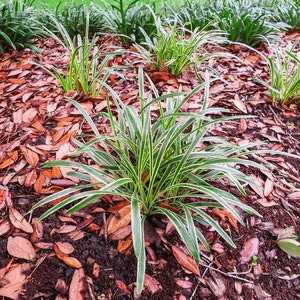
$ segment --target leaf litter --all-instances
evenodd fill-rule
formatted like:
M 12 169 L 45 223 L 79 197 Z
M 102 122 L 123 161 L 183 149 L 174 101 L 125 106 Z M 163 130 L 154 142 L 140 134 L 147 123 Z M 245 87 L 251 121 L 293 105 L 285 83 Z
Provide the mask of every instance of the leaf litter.
M 25 299 L 34 299 L 37 293 L 42 297 L 50 297 L 76 299 L 109 299 L 114 295 L 130 299 L 134 293 L 135 279 L 135 260 L 132 254 L 132 245 L 130 223 L 130 206 L 106 197 L 103 208 L 97 203 L 88 208 L 80 215 L 64 216 L 62 212 L 39 223 L 24 214 L 39 197 L 79 183 L 74 177 L 67 175 L 69 168 L 40 169 L 41 164 L 49 160 L 66 158 L 75 148 L 71 137 L 81 133 L 90 133 L 90 129 L 83 123 L 81 114 L 65 102 L 62 90 L 50 76 L 32 64 L 37 58 L 28 49 L 3 54 L 0 66 L 0 183 L 8 188 L 0 190 L 0 237 L 7 246 L 1 253 L 3 258 L 0 266 L 4 273 L 1 279 L 0 296 L 18 299 L 19 293 Z M 203 247 L 200 265 L 196 265 L 180 247 L 180 240 L 165 220 L 154 220 L 148 225 L 147 270 L 143 299 L 152 299 L 154 294 L 163 299 L 186 299 L 192 295 L 196 298 L 225 297 L 232 299 L 239 295 L 266 300 L 279 293 L 292 299 L 300 296 L 300 285 L 297 279 L 300 273 L 299 264 L 277 248 L 273 230 L 265 231 L 259 224 L 272 222 L 274 228 L 295 226 L 296 234 L 300 234 L 299 179 L 300 162 L 289 158 L 277 158 L 265 156 L 252 158 L 263 164 L 270 170 L 269 174 L 250 169 L 245 171 L 258 183 L 247 190 L 248 196 L 240 200 L 254 206 L 262 215 L 264 219 L 243 215 L 248 225 L 243 227 L 236 223 L 236 219 L 225 211 L 214 210 L 212 215 L 236 242 L 237 249 L 232 249 L 212 231 L 203 231 L 211 247 L 211 254 Z M 210 62 L 232 86 L 217 82 L 212 85 L 210 104 L 230 109 L 232 114 L 256 114 L 256 119 L 242 119 L 236 124 L 224 124 L 212 127 L 209 134 L 223 136 L 238 144 L 267 141 L 269 149 L 276 149 L 299 154 L 299 112 L 297 107 L 271 104 L 264 88 L 247 78 L 267 75 L 267 67 L 256 54 L 237 46 L 234 50 L 243 62 L 225 58 L 216 58 Z M 184 72 L 181 78 L 176 78 L 165 72 L 147 72 L 161 93 L 176 91 L 180 84 L 183 90 L 189 91 L 199 83 L 189 72 Z M 137 69 L 124 71 L 124 78 L 111 78 L 114 88 L 127 105 L 138 106 L 137 95 L 138 90 L 131 80 L 137 76 Z M 50 39 L 37 45 L 45 50 L 39 59 L 50 65 L 64 66 L 67 61 L 64 51 Z M 97 119 L 93 112 L 105 109 L 105 94 L 100 94 L 99 98 L 83 103 L 95 121 L 101 133 L 106 134 L 110 132 L 105 119 Z M 185 106 L 185 111 L 196 111 L 200 106 L 198 93 Z M 108 47 L 117 42 L 113 39 L 103 38 L 102 42 Z M 278 277 L 271 277 L 269 265 L 278 272 Z M 127 62 L 133 62 L 135 58 L 129 54 L 123 54 Z M 283 40 L 283 44 L 295 36 L 287 36 Z M 257 257 L 256 268 L 253 268 L 253 257 Z M 114 61 L 120 63 L 120 57 Z M 42 286 L 46 282 L 50 287 Z

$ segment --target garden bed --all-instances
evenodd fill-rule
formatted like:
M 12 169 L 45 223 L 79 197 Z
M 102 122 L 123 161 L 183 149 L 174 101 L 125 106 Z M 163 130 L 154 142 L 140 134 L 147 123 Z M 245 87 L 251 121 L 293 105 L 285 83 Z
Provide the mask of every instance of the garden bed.
M 271 98 L 269 89 L 253 78 L 269 83 L 269 66 L 266 57 L 274 57 L 273 46 L 259 43 L 255 49 L 240 44 L 222 45 L 204 43 L 205 54 L 224 53 L 209 58 L 210 80 L 208 98 L 204 91 L 208 84 L 196 91 L 181 108 L 184 117 L 199 113 L 205 101 L 210 109 L 208 116 L 212 121 L 221 118 L 232 118 L 230 122 L 213 122 L 206 133 L 207 141 L 199 143 L 199 150 L 206 142 L 210 147 L 219 137 L 237 147 L 254 143 L 265 143 L 261 148 L 269 151 L 245 154 L 242 158 L 254 164 L 240 164 L 235 168 L 250 177 L 252 183 L 244 186 L 246 195 L 235 185 L 217 176 L 208 181 L 212 188 L 217 188 L 232 194 L 259 214 L 248 214 L 238 206 L 236 210 L 245 227 L 224 207 L 202 207 L 215 223 L 201 223 L 198 218 L 193 222 L 207 241 L 210 251 L 205 248 L 205 243 L 197 243 L 200 250 L 200 263 L 196 264 L 178 232 L 166 215 L 157 213 L 147 217 L 144 224 L 144 236 L 146 248 L 146 264 L 144 288 L 140 296 L 137 291 L 137 249 L 133 249 L 130 214 L 132 209 L 120 194 L 107 193 L 81 210 L 67 215 L 64 207 L 40 221 L 39 216 L 63 201 L 61 197 L 30 212 L 37 202 L 56 193 L 78 187 L 84 180 L 79 180 L 69 167 L 44 167 L 45 162 L 61 160 L 94 166 L 95 162 L 85 153 L 72 157 L 79 145 L 74 141 L 88 142 L 93 134 L 90 124 L 79 109 L 65 99 L 69 98 L 81 104 L 102 137 L 112 135 L 112 130 L 109 113 L 117 120 L 122 110 L 115 105 L 113 91 L 120 98 L 125 107 L 131 107 L 141 112 L 141 78 L 143 78 L 145 97 L 192 91 L 205 79 L 203 64 L 197 70 L 200 77 L 196 76 L 191 64 L 176 76 L 171 74 L 172 69 L 162 64 L 164 68 L 156 69 L 139 52 L 138 45 L 121 45 L 116 36 L 104 35 L 95 44 L 103 54 L 122 47 L 127 50 L 110 57 L 106 65 L 117 70 L 109 75 L 105 86 L 93 95 L 84 93 L 80 82 L 75 84 L 79 90 L 64 91 L 62 85 L 49 72 L 56 68 L 62 74 L 66 74 L 70 55 L 58 40 L 46 37 L 34 41 L 37 52 L 28 49 L 14 50 L 5 47 L 0 59 L 0 239 L 2 246 L 0 250 L 0 295 L 5 299 L 89 299 L 93 300 L 120 299 L 300 299 L 300 259 L 289 255 L 278 246 L 278 237 L 283 229 L 294 227 L 296 236 L 300 234 L 300 191 L 300 161 L 295 155 L 300 155 L 299 141 L 300 129 L 298 94 L 284 104 Z M 279 50 L 284 51 L 300 37 L 299 31 L 280 34 Z M 183 208 L 172 204 L 172 192 L 169 199 L 159 198 L 158 206 L 184 217 Z M 151 125 L 160 118 L 162 112 L 157 104 L 151 107 Z M 185 198 L 187 204 L 199 202 L 199 196 Z M 237 247 L 230 247 L 223 237 L 228 235 Z M 141 177 L 142 184 L 151 182 L 145 171 Z M 288 156 L 267 152 L 280 151 L 294 155 Z M 97 184 L 97 178 L 89 175 L 92 184 Z M 212 69 L 221 77 L 215 81 Z M 261 164 L 265 169 L 256 168 L 254 163 Z M 135 164 L 135 158 L 131 152 L 130 161 Z M 191 125 L 183 135 L 188 135 Z M 110 151 L 117 158 L 117 151 Z M 224 110 L 213 110 L 218 107 Z

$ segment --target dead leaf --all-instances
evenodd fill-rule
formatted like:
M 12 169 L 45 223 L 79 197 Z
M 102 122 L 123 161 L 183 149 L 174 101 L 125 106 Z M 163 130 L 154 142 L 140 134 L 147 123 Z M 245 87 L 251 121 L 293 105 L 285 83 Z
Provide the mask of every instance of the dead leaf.
M 14 112 L 13 113 L 13 120 L 15 124 L 21 124 L 22 122 L 23 113 L 22 109 L 20 109 Z
M 35 244 L 34 242 L 34 246 L 37 248 L 42 249 L 53 249 L 53 243 L 37 242 Z
M 245 119 L 240 119 L 240 122 L 238 128 L 239 133 L 242 133 L 246 131 L 247 129 L 247 123 Z
M 264 196 L 264 189 L 262 187 L 264 186 L 264 182 L 261 178 L 256 176 L 253 174 L 250 175 L 250 176 L 254 183 L 255 184 L 251 184 L 250 182 L 250 186 L 262 199 Z
M 17 300 L 23 289 L 23 285 L 27 282 L 25 273 L 27 275 L 29 271 L 31 266 L 29 263 L 25 263 L 21 264 L 18 264 L 10 268 L 7 273 L 4 277 L 0 279 L 0 296 L 6 297 L 10 299 Z
M 129 291 L 128 287 L 123 281 L 119 280 L 115 280 L 115 282 L 116 286 L 124 292 L 124 293 L 131 294 L 130 289 Z
M 250 262 L 253 256 L 257 256 L 259 249 L 259 242 L 258 238 L 249 238 L 245 243 L 241 252 L 241 256 L 240 260 L 242 264 L 244 264 Z
M 233 103 L 235 107 L 236 108 L 242 112 L 246 114 L 248 113 L 247 108 L 245 103 L 241 101 L 238 97 L 235 97 L 235 100 L 234 98 Z
M 208 278 L 207 277 L 206 282 L 207 284 L 212 291 L 216 297 L 223 297 L 226 291 L 226 288 L 225 281 L 222 276 L 218 273 L 212 270 L 210 270 L 210 274 L 213 276 Z
M 72 244 L 68 242 L 56 242 L 55 244 L 60 250 L 62 252 L 67 255 L 72 253 L 75 250 Z
M 192 289 L 194 285 L 193 284 L 193 283 L 187 280 L 186 280 L 179 279 L 175 280 L 175 282 L 180 288 L 187 289 Z
M 223 221 L 224 221 L 228 220 L 231 226 L 233 226 L 236 230 L 237 228 L 237 220 L 229 211 L 222 209 L 214 209 L 213 212 L 216 215 Z
M 7 233 L 10 229 L 10 223 L 6 220 L 1 220 L 0 223 L 0 236 L 1 236 Z
M 80 239 L 84 238 L 85 234 L 83 231 L 79 230 L 75 230 L 67 234 L 69 238 L 70 238 L 74 241 L 76 241 Z
M 69 299 L 76 300 L 84 300 L 87 289 L 86 277 L 84 272 L 83 268 L 78 268 L 80 269 L 75 270 L 70 284 L 69 293 Z
M 12 152 L 7 155 L 9 157 L 3 161 L 0 165 L 0 169 L 3 169 L 11 165 L 12 164 L 13 164 L 17 161 L 18 157 L 18 152 L 17 150 Z
M 73 181 L 68 179 L 52 179 L 51 182 L 51 184 L 62 187 L 71 187 L 76 185 L 77 184 Z
M 29 187 L 33 185 L 36 181 L 37 177 L 37 173 L 35 169 L 32 170 L 28 173 L 25 175 L 24 183 L 22 184 L 26 187 Z
M 35 168 L 37 165 L 39 161 L 39 157 L 37 153 L 28 148 L 27 148 L 24 146 L 20 145 L 20 150 L 23 152 L 25 160 L 26 160 L 29 165 L 33 168 Z
M 294 226 L 291 226 L 280 230 L 279 234 L 278 232 L 277 240 L 286 239 L 293 238 L 291 237 L 295 236 L 295 230 Z
M 34 249 L 31 243 L 26 239 L 22 237 L 17 236 L 15 237 L 10 237 L 12 236 L 8 237 L 7 248 L 8 253 L 12 256 L 19 258 L 21 258 L 32 261 L 36 256 L 35 250 Z
M 43 238 L 43 236 L 44 230 L 42 221 L 40 221 L 37 219 L 35 219 L 32 224 L 33 230 L 33 232 L 30 237 L 30 241 L 33 243 L 35 243 Z
M 69 233 L 76 230 L 77 228 L 76 226 L 72 225 L 64 225 L 62 226 L 60 227 L 62 228 L 56 229 L 57 234 L 58 233 Z
M 274 186 L 274 182 L 268 178 L 267 179 L 265 183 L 264 190 L 264 196 L 267 197 L 268 197 L 273 190 Z
M 117 250 L 119 252 L 124 253 L 130 249 L 131 249 L 132 243 L 132 239 L 131 235 L 129 236 L 124 240 L 120 240 L 118 241 Z
M 216 243 L 214 244 L 210 247 L 212 251 L 213 250 L 215 251 L 219 254 L 223 254 L 225 253 L 224 248 L 224 246 L 223 245 L 219 243 Z
M 73 257 L 65 256 L 63 256 L 61 260 L 68 266 L 72 268 L 77 269 L 81 268 L 82 266 L 81 262 L 77 259 Z
M 34 119 L 38 112 L 38 110 L 37 109 L 32 107 L 33 108 L 30 108 L 23 113 L 22 120 L 25 123 L 30 123 Z
M 86 219 L 78 224 L 77 224 L 76 228 L 79 230 L 81 230 L 86 227 L 88 226 L 94 221 L 95 217 L 90 217 Z
M 198 267 L 194 259 L 190 256 L 186 254 L 177 247 L 173 245 L 172 246 L 172 251 L 178 263 L 186 269 L 190 271 L 199 276 L 200 276 L 199 268 Z
M 145 274 L 145 278 L 144 283 L 145 289 L 149 292 L 153 294 L 161 290 L 162 290 L 162 286 L 161 286 L 160 282 L 153 277 L 147 274 Z
M 259 284 L 254 286 L 254 290 L 258 300 L 272 300 L 272 296 L 262 289 L 262 288 Z
M 260 198 L 262 199 L 258 199 L 256 202 L 260 203 L 262 206 L 267 207 L 278 206 L 279 204 L 277 202 L 273 201 L 269 201 L 265 198 Z
M 114 215 L 113 215 L 107 220 L 108 226 L 107 228 L 108 234 L 111 234 L 120 228 L 121 228 L 128 225 L 130 223 L 131 219 L 131 208 L 129 203 L 128 205 L 122 208 Z
M 119 240 L 124 239 L 131 234 L 131 227 L 132 226 L 128 225 L 120 228 L 110 235 L 110 239 L 113 240 Z
M 294 192 L 288 195 L 288 197 L 289 199 L 294 200 L 300 200 L 300 192 Z
M 273 126 L 271 127 L 270 128 L 270 129 L 277 133 L 281 134 L 285 134 L 285 132 L 283 130 L 280 126 Z
M 42 173 L 36 180 L 34 184 L 34 188 L 35 192 L 40 193 L 41 193 L 44 184 L 46 179 L 44 175 Z
M 59 147 L 59 148 L 56 152 L 56 160 L 59 160 L 67 158 L 70 153 L 71 153 L 70 148 L 71 144 L 68 142 L 65 143 Z
M 0 186 L 0 210 L 4 208 L 6 206 L 8 207 L 12 207 L 11 194 L 8 188 L 6 187 L 1 188 Z
M 9 210 L 9 217 L 11 222 L 15 227 L 24 231 L 24 232 L 31 233 L 33 232 L 33 228 L 21 214 L 15 209 L 11 207 Z

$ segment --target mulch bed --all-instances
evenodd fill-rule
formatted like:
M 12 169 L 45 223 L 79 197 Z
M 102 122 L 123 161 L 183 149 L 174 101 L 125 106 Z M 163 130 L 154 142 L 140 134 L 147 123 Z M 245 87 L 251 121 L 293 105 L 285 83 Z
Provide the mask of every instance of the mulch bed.
M 0 58 L 0 183 L 7 188 L 0 193 L 0 242 L 0 293 L 1 299 L 161 299 L 300 299 L 300 260 L 289 256 L 276 245 L 276 238 L 279 230 L 293 225 L 296 233 L 300 235 L 300 192 L 300 160 L 282 156 L 262 155 L 249 158 L 265 165 L 270 170 L 261 172 L 250 168 L 242 170 L 263 186 L 262 190 L 247 186 L 247 197 L 240 197 L 243 202 L 256 209 L 263 217 L 261 218 L 241 212 L 246 226 L 236 225 L 226 215 L 212 210 L 211 215 L 223 226 L 236 244 L 236 249 L 230 247 L 213 231 L 203 227 L 203 231 L 212 249 L 210 253 L 203 250 L 199 276 L 188 270 L 186 265 L 172 254 L 179 249 L 182 260 L 188 260 L 188 255 L 177 234 L 168 227 L 167 220 L 158 217 L 150 219 L 146 226 L 148 239 L 145 289 L 141 297 L 135 294 L 136 260 L 130 245 L 126 248 L 122 239 L 113 240 L 104 233 L 107 219 L 111 213 L 106 210 L 121 199 L 102 200 L 71 216 L 64 216 L 63 210 L 38 223 L 36 219 L 47 207 L 42 208 L 25 217 L 29 224 L 25 223 L 23 217 L 33 204 L 47 195 L 76 184 L 71 177 L 66 174 L 68 170 L 52 170 L 40 168 L 45 161 L 65 158 L 76 148 L 71 138 L 80 133 L 92 133 L 79 112 L 64 100 L 65 95 L 55 79 L 32 62 L 37 62 L 50 67 L 65 69 L 68 58 L 62 47 L 53 40 L 36 41 L 43 52 L 34 54 L 30 50 L 12 51 L 7 50 Z M 300 125 L 299 110 L 296 105 L 283 105 L 271 102 L 268 90 L 252 80 L 253 76 L 268 80 L 268 66 L 257 53 L 242 46 L 232 46 L 225 50 L 239 58 L 227 57 L 210 59 L 209 65 L 215 68 L 229 84 L 219 80 L 210 86 L 210 105 L 228 109 L 230 114 L 256 116 L 211 127 L 210 135 L 225 137 L 236 144 L 265 141 L 268 148 L 300 155 Z M 111 76 L 109 81 L 126 105 L 138 106 L 138 88 L 136 79 L 139 65 L 143 67 L 161 93 L 177 91 L 180 86 L 187 92 L 199 84 L 192 71 L 186 70 L 181 77 L 176 78 L 165 72 L 154 72 L 132 52 L 113 59 L 112 65 L 132 65 L 133 69 L 122 70 L 123 77 Z M 97 116 L 97 112 L 106 108 L 104 91 L 97 99 L 85 99 L 80 95 L 69 94 L 85 107 L 103 135 L 110 131 L 105 120 Z M 196 112 L 201 107 L 202 95 L 198 92 L 183 109 Z M 283 35 L 281 47 L 300 36 L 298 32 Z M 114 39 L 104 37 L 101 41 L 103 50 L 117 44 Z M 35 257 L 31 261 L 22 257 L 22 253 L 27 253 L 30 246 L 34 247 Z M 215 46 L 209 46 L 207 51 L 219 51 Z M 224 187 L 233 193 L 237 192 L 230 187 Z M 269 49 L 260 48 L 267 55 Z M 12 251 L 12 241 L 16 242 Z

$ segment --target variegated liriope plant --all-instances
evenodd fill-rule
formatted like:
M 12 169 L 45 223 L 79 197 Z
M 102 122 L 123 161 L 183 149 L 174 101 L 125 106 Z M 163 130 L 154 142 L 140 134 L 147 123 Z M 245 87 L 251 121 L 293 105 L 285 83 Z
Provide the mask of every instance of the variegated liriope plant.
M 265 57 L 263 54 L 262 56 L 266 61 L 269 65 L 269 69 L 270 83 L 256 78 L 255 80 L 267 87 L 270 91 L 270 95 L 273 101 L 278 101 L 284 104 L 296 103 L 300 103 L 300 52 L 297 48 L 299 44 L 300 38 L 293 43 L 293 44 L 289 42 L 286 50 L 284 51 L 274 45 L 270 45 L 272 52 L 270 57 Z
M 56 68 L 50 69 L 45 67 L 41 64 L 37 64 L 51 75 L 56 78 L 63 88 L 64 92 L 72 92 L 83 93 L 84 96 L 89 97 L 96 98 L 103 87 L 102 83 L 108 79 L 110 74 L 114 72 L 115 68 L 113 67 L 108 67 L 109 61 L 116 55 L 124 54 L 124 50 L 120 49 L 109 52 L 102 52 L 98 44 L 99 37 L 96 34 L 90 37 L 89 12 L 87 8 L 83 7 L 85 10 L 85 29 L 83 34 L 78 34 L 73 37 L 69 34 L 68 29 L 50 12 L 47 14 L 49 22 L 56 27 L 57 34 L 54 33 L 46 28 L 45 29 L 49 36 L 53 38 L 64 47 L 70 57 L 70 60 L 67 66 L 67 70 L 63 71 Z
M 232 144 L 225 139 L 209 135 L 208 131 L 212 125 L 227 121 L 244 118 L 240 116 L 228 116 L 215 119 L 210 117 L 210 114 L 221 113 L 223 109 L 215 107 L 208 108 L 209 77 L 206 72 L 205 81 L 189 93 L 181 92 L 160 96 L 152 84 L 153 96 L 146 97 L 144 90 L 144 75 L 141 68 L 138 75 L 140 107 L 126 106 L 112 88 L 107 86 L 118 114 L 113 115 L 111 100 L 107 99 L 107 111 L 98 113 L 109 120 L 112 132 L 108 135 L 101 135 L 88 113 L 80 104 L 73 100 L 68 99 L 82 114 L 93 130 L 93 138 L 86 142 L 75 140 L 78 150 L 71 155 L 74 157 L 83 153 L 89 155 L 98 167 L 67 160 L 47 162 L 44 167 L 65 166 L 75 169 L 70 174 L 86 184 L 65 189 L 43 199 L 33 206 L 32 211 L 63 196 L 62 201 L 52 207 L 40 216 L 41 220 L 63 207 L 72 205 L 65 214 L 71 214 L 102 198 L 105 194 L 120 195 L 131 204 L 131 226 L 134 252 L 137 258 L 137 290 L 140 294 L 143 289 L 146 264 L 144 226 L 146 218 L 156 215 L 164 215 L 172 222 L 179 235 L 196 262 L 199 263 L 200 253 L 198 242 L 209 248 L 207 241 L 197 224 L 211 226 L 230 246 L 235 247 L 234 242 L 218 223 L 209 215 L 208 208 L 223 208 L 230 212 L 240 223 L 244 224 L 237 208 L 242 209 L 249 213 L 259 215 L 255 210 L 241 202 L 236 196 L 213 184 L 216 180 L 236 187 L 242 195 L 246 195 L 245 185 L 253 183 L 237 166 L 244 165 L 262 169 L 264 167 L 246 158 L 253 150 L 254 144 L 240 145 Z M 204 87 L 204 96 L 202 108 L 196 113 L 183 112 L 182 108 L 192 96 Z M 155 106 L 160 110 L 157 118 L 153 119 L 151 112 Z

